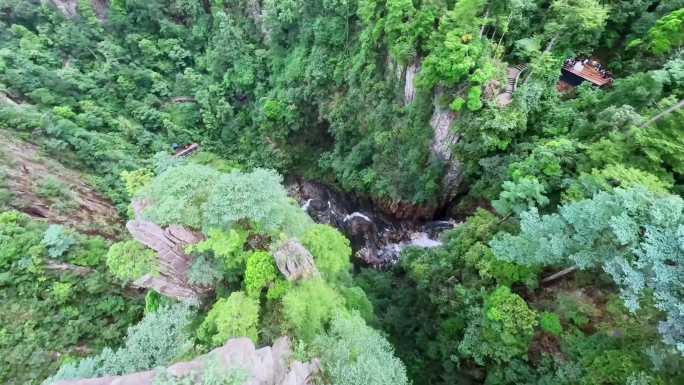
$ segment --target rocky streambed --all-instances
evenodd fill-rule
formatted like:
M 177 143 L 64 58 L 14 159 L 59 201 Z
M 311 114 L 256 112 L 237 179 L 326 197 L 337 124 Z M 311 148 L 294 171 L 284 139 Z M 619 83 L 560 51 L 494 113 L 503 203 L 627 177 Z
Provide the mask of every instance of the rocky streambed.
M 439 233 L 455 227 L 457 223 L 451 220 L 417 220 L 397 219 L 383 212 L 370 200 L 340 192 L 325 184 L 298 179 L 288 182 L 288 192 L 317 223 L 327 224 L 337 228 L 351 240 L 352 248 L 356 257 L 367 264 L 379 268 L 387 267 L 397 262 L 402 250 L 409 246 L 429 248 L 440 246 Z

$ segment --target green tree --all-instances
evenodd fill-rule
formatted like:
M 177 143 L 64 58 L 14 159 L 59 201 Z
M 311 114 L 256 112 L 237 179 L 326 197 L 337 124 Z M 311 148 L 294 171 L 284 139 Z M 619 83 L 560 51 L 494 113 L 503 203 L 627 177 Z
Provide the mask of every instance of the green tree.
M 516 357 L 525 355 L 534 333 L 534 329 L 537 324 L 537 316 L 535 311 L 529 308 L 524 300 L 505 286 L 500 286 L 486 298 L 484 308 L 475 314 L 477 318 L 471 321 L 458 348 L 459 352 L 464 355 L 473 358 L 478 364 L 483 365 L 489 360 L 500 363 L 505 363 Z
M 668 54 L 674 50 L 681 47 L 684 42 L 684 9 L 680 9 L 665 16 L 657 21 L 654 27 L 650 29 L 647 35 L 649 42 L 649 47 L 650 51 L 657 55 L 664 55 Z
M 328 282 L 344 282 L 350 280 L 350 273 L 352 265 L 350 259 L 352 251 L 349 240 L 337 230 L 330 226 L 317 224 L 313 226 L 302 236 L 301 241 L 304 246 L 311 252 L 315 259 L 316 266 Z
M 665 342 L 674 345 L 682 352 L 680 314 L 678 310 L 683 300 L 675 288 L 680 285 L 681 269 L 684 252 L 679 244 L 684 222 L 684 202 L 679 196 L 658 194 L 641 188 L 626 190 L 618 188 L 611 192 L 600 192 L 592 198 L 562 205 L 558 214 L 539 215 L 535 208 L 521 215 L 520 235 L 499 234 L 490 244 L 497 258 L 525 265 L 574 265 L 583 269 L 600 267 L 607 272 L 621 289 L 622 296 L 628 309 L 635 311 L 639 308 L 641 298 L 652 292 L 658 308 L 665 312 L 665 320 L 661 322 L 659 329 Z
M 278 273 L 273 256 L 266 252 L 258 251 L 250 254 L 247 260 L 244 282 L 247 295 L 258 299 L 263 288 L 267 288 L 269 285 L 274 284 L 278 277 Z
M 155 252 L 146 248 L 136 241 L 132 240 L 120 242 L 115 243 L 110 247 L 106 257 L 106 263 L 111 272 L 118 278 L 124 281 L 133 281 L 147 274 L 155 274 L 158 270 L 158 262 Z
M 492 201 L 492 206 L 502 215 L 507 215 L 511 213 L 518 214 L 532 207 L 542 207 L 548 204 L 549 200 L 545 195 L 545 189 L 535 177 L 523 177 L 516 182 L 506 181 L 503 185 L 503 189 L 498 200 Z
M 347 315 L 337 316 L 332 320 L 329 332 L 318 337 L 313 342 L 314 350 L 319 354 L 325 374 L 333 385 L 354 385 L 358 384 L 375 385 L 405 385 L 410 383 L 406 375 L 406 369 L 400 359 L 395 356 L 392 346 L 382 335 L 365 324 L 362 318 L 355 314 L 351 316 Z
M 549 7 L 549 20 L 544 24 L 545 31 L 549 36 L 547 51 L 557 45 L 563 47 L 572 47 L 586 50 L 586 45 L 591 46 L 597 42 L 596 38 L 601 34 L 605 26 L 609 13 L 609 8 L 601 3 L 597 0 L 554 0 Z
M 45 384 L 52 384 L 59 381 L 126 374 L 138 371 L 153 369 L 158 366 L 167 365 L 189 351 L 192 347 L 192 342 L 188 330 L 193 313 L 186 305 L 179 305 L 161 307 L 156 311 L 147 315 L 136 325 L 128 329 L 128 333 L 124 345 L 115 350 L 106 347 L 100 354 L 76 362 L 64 364 L 54 376 L 46 380 Z
M 76 243 L 75 239 L 67 232 L 64 226 L 60 225 L 53 225 L 55 224 L 49 226 L 45 232 L 42 243 L 47 248 L 48 254 L 52 258 L 60 258 Z
M 304 281 L 295 286 L 287 292 L 282 299 L 283 311 L 286 327 L 294 332 L 295 336 L 307 342 L 313 341 L 314 337 L 322 333 L 328 324 L 338 312 L 344 311 L 344 301 L 343 297 L 319 278 Z
M 225 343 L 228 339 L 236 337 L 247 337 L 256 343 L 258 338 L 259 304 L 256 300 L 247 296 L 242 292 L 234 292 L 227 298 L 219 299 L 212 307 L 207 316 L 197 330 L 198 339 L 211 348 L 219 346 Z

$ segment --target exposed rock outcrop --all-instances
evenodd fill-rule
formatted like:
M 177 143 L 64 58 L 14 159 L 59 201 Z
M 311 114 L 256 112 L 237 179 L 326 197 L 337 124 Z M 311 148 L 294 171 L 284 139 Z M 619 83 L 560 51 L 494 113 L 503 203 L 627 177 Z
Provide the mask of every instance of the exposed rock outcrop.
M 99 21 L 103 23 L 107 22 L 108 18 L 108 13 L 110 4 L 110 0 L 91 0 L 92 7 Z
M 406 68 L 404 80 L 404 105 L 408 105 L 412 103 L 415 99 L 416 95 L 416 79 L 417 75 L 420 70 L 421 66 L 421 58 L 416 58 L 414 62 Z
M 212 360 L 218 370 L 228 372 L 235 370 L 245 374 L 247 378 L 243 385 L 308 385 L 313 384 L 314 378 L 320 371 L 320 365 L 317 359 L 304 363 L 292 359 L 291 343 L 288 337 L 282 337 L 275 341 L 272 347 L 267 346 L 257 350 L 250 339 L 242 337 L 229 340 L 225 345 L 213 350 L 209 353 L 198 357 L 191 361 L 178 363 L 166 368 L 166 374 L 176 377 L 192 377 L 195 383 L 200 383 L 207 363 Z M 121 376 L 112 376 L 88 379 L 60 381 L 53 385 L 152 385 L 160 370 L 150 370 Z
M 79 0 L 41 0 L 42 4 L 52 5 L 60 11 L 65 17 L 69 19 L 75 19 L 78 15 L 77 9 Z
M 121 223 L 117 209 L 110 201 L 96 191 L 95 187 L 87 183 L 88 177 L 80 172 L 68 168 L 46 156 L 37 145 L 16 139 L 11 132 L 0 130 L 0 184 L 8 191 L 10 196 L 6 204 L 10 207 L 22 212 L 38 220 L 44 220 L 50 223 L 65 224 L 82 233 L 101 236 L 112 239 L 118 237 Z M 0 93 L 0 103 L 2 103 L 2 93 Z
M 278 247 L 273 254 L 278 268 L 282 274 L 286 277 L 288 281 L 294 281 L 311 277 L 319 274 L 316 268 L 313 257 L 307 249 L 296 240 L 290 239 Z
M 153 289 L 163 295 L 180 300 L 198 302 L 212 289 L 191 284 L 187 278 L 194 259 L 184 251 L 187 246 L 200 242 L 204 239 L 202 235 L 178 225 L 170 225 L 165 229 L 154 223 L 143 219 L 141 214 L 147 203 L 143 201 L 134 201 L 133 205 L 136 215 L 136 219 L 128 222 L 126 226 L 133 238 L 157 252 L 159 264 L 159 274 L 147 274 L 134 282 L 135 286 Z
M 68 19 L 75 19 L 79 17 L 79 12 L 78 8 L 79 4 L 79 0 L 41 0 L 41 3 L 55 7 L 58 10 Z M 105 23 L 108 17 L 109 4 L 109 0 L 90 0 L 92 8 L 100 22 Z
M 260 31 L 262 35 L 263 39 L 266 44 L 270 44 L 272 32 L 268 24 L 266 10 L 262 6 L 263 1 L 259 0 L 248 0 L 246 10 L 248 12 L 248 16 L 251 18 L 255 25 Z
M 438 90 L 434 96 L 435 104 L 433 115 L 431 119 L 430 124 L 434 131 L 434 136 L 432 146 L 432 152 L 444 165 L 444 175 L 441 182 L 441 187 L 442 195 L 438 206 L 443 206 L 453 199 L 457 194 L 464 177 L 463 166 L 454 153 L 453 149 L 460 139 L 460 135 L 453 131 L 453 126 L 456 116 L 454 112 L 447 108 L 440 106 L 438 102 L 442 95 L 442 90 Z

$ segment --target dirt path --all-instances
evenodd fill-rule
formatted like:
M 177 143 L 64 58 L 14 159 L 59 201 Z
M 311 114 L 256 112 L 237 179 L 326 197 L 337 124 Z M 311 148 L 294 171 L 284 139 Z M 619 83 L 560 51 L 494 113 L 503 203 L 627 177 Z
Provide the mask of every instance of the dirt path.
M 44 220 L 50 223 L 64 224 L 86 234 L 99 235 L 109 238 L 116 238 L 123 227 L 119 214 L 113 204 L 97 192 L 92 186 L 85 182 L 85 178 L 82 173 L 69 169 L 42 154 L 38 146 L 17 139 L 8 131 L 0 130 L 0 187 L 9 192 L 5 202 L 0 203 L 25 213 L 34 218 Z

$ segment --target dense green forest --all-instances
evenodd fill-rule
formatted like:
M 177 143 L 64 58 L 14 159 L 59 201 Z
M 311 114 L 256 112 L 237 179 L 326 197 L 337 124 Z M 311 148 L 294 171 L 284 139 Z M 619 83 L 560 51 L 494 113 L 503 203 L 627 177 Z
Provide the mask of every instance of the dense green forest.
M 684 385 L 684 5 L 684 0 L 0 0 L 0 384 L 49 384 L 156 370 L 154 378 L 140 384 L 245 384 L 418 385 L 461 384 Z M 460 224 L 442 234 L 439 247 L 406 247 L 397 262 L 379 269 L 356 258 L 354 246 L 340 230 L 315 222 L 288 193 L 287 176 L 321 181 L 347 195 L 362 198 L 390 217 L 410 221 L 452 219 Z M 213 360 L 238 336 L 279 353 L 280 336 L 288 336 L 292 351 L 285 370 L 309 370 L 307 379 L 254 382 L 254 371 Z M 609 85 L 567 84 L 562 68 L 576 59 L 599 62 Z M 167 366 L 202 358 L 202 371 L 183 377 Z M 174 156 L 172 148 L 197 142 L 201 150 L 187 157 Z

